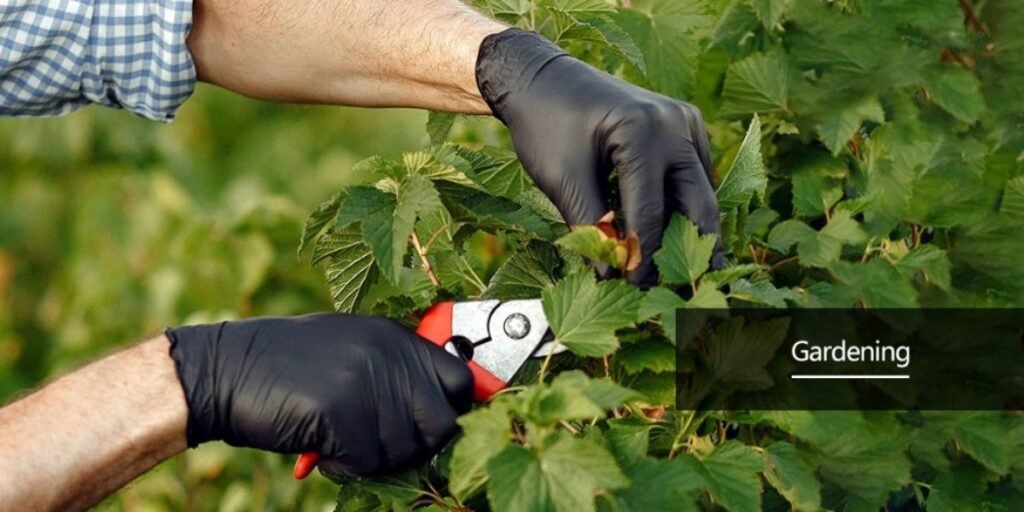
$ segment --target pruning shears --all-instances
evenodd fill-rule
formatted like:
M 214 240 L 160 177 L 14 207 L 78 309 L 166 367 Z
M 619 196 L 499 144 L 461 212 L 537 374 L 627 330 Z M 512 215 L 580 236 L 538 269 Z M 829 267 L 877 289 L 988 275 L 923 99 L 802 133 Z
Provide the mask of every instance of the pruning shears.
M 505 301 L 491 300 L 456 302 L 441 302 L 429 307 L 419 321 L 416 334 L 467 362 L 474 379 L 473 399 L 479 403 L 485 402 L 502 390 L 529 358 L 542 358 L 564 351 L 566 347 L 554 341 L 540 299 L 526 299 Z M 319 460 L 319 453 L 307 452 L 299 456 L 293 471 L 294 478 L 302 479 L 310 474 Z

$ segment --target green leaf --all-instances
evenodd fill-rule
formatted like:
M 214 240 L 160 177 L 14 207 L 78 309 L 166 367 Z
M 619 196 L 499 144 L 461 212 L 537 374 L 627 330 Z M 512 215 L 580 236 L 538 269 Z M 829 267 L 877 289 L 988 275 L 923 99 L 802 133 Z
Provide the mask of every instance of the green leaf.
M 431 144 L 436 145 L 442 144 L 447 138 L 454 124 L 456 114 L 445 112 L 430 111 L 428 114 L 428 120 L 426 126 L 427 133 Z
M 613 268 L 621 268 L 616 251 L 618 244 L 616 240 L 607 236 L 597 226 L 575 226 L 569 233 L 556 240 L 555 244 L 561 247 L 575 252 L 586 258 L 609 265 Z
M 676 310 L 687 307 L 687 303 L 675 293 L 667 288 L 651 288 L 645 293 L 640 305 L 637 317 L 641 320 L 646 320 L 657 316 L 670 341 L 675 343 L 676 337 Z M 700 290 L 708 289 L 711 287 L 704 287 Z
M 396 475 L 380 477 L 372 479 L 352 480 L 349 485 L 357 485 L 359 489 L 373 494 L 379 499 L 384 509 L 399 511 L 411 510 L 410 504 L 418 498 L 427 493 L 419 487 L 419 480 L 416 472 L 412 470 L 405 470 Z
M 584 18 L 586 22 L 600 32 L 601 36 L 611 53 L 627 61 L 645 76 L 648 72 L 644 54 L 630 35 L 609 16 L 602 15 Z
M 525 191 L 534 191 L 540 193 L 535 187 L 518 160 L 514 152 L 492 148 L 488 148 L 478 151 L 473 151 L 460 146 L 455 148 L 458 154 L 468 162 L 474 171 L 479 182 L 492 194 L 508 198 L 513 198 Z
M 385 506 L 377 496 L 362 488 L 357 483 L 350 483 L 340 486 L 337 496 L 335 512 L 375 512 L 382 509 Z
M 353 313 L 376 275 L 371 247 L 364 242 L 362 233 L 356 225 L 333 229 L 318 239 L 312 257 L 314 262 L 329 261 L 324 270 L 336 312 Z
M 301 255 L 304 250 L 316 237 L 320 235 L 329 224 L 334 221 L 342 201 L 342 195 L 339 193 L 334 195 L 329 199 L 320 204 L 307 219 L 303 231 L 297 251 L 297 255 Z
M 566 223 L 557 208 L 543 192 L 536 188 L 530 188 L 521 192 L 514 197 L 515 202 L 528 208 L 538 215 L 550 225 L 556 228 L 556 233 L 562 230 Z
M 869 426 L 860 412 L 856 411 L 814 411 L 796 410 L 794 411 L 763 411 L 756 413 L 757 423 L 764 421 L 785 432 L 826 451 L 831 449 L 833 443 L 846 443 L 844 436 L 855 437 L 870 430 Z
M 625 403 L 639 399 L 641 395 L 630 389 L 622 386 L 608 378 L 598 378 L 594 379 L 587 377 L 582 371 L 570 371 L 558 375 L 552 383 L 552 388 L 573 389 L 582 394 L 590 401 L 603 411 L 611 410 Z
M 376 188 L 370 187 L 352 187 L 340 210 L 338 223 L 343 226 L 358 220 L 361 224 L 363 237 L 373 250 L 374 258 L 381 271 L 389 281 L 395 284 L 399 282 L 403 262 L 416 219 L 420 213 L 442 207 L 437 192 L 427 178 L 417 174 L 406 176 L 400 183 L 389 182 L 398 189 L 395 196 Z
M 707 359 L 715 380 L 734 389 L 747 390 L 755 390 L 764 389 L 772 385 L 773 381 L 765 369 L 784 340 L 789 326 L 788 318 L 780 318 L 768 321 L 745 324 L 743 317 L 735 317 L 720 325 L 707 343 Z
M 510 411 L 506 402 L 498 401 L 486 407 L 479 408 L 459 418 L 458 422 L 464 433 L 455 444 L 450 462 L 450 472 L 449 488 L 454 496 L 463 501 L 481 491 L 488 480 L 487 465 L 489 461 L 501 452 L 511 441 Z
M 843 246 L 861 244 L 867 240 L 867 236 L 848 211 L 841 210 L 835 212 L 829 222 L 821 231 L 817 232 L 802 222 L 795 220 L 785 221 L 775 226 L 769 235 L 768 246 L 783 253 L 787 253 L 793 244 L 797 244 L 797 251 L 801 265 L 807 267 L 827 267 L 838 260 Z
M 793 4 L 793 0 L 749 0 L 758 18 L 767 30 L 772 31 L 778 27 Z
M 650 403 L 656 405 L 665 405 L 666 407 L 675 402 L 676 384 L 676 376 L 675 372 L 664 372 L 658 373 L 648 372 L 644 372 L 635 376 L 631 381 L 631 387 L 639 392 L 643 393 Z
M 744 234 L 753 238 L 760 240 L 764 240 L 767 236 L 769 227 L 778 220 L 779 216 L 778 212 L 768 207 L 762 207 L 750 212 L 743 229 Z
M 788 253 L 793 245 L 810 239 L 816 236 L 815 230 L 800 220 L 790 219 L 775 225 L 769 234 L 767 242 L 768 247 L 784 254 Z
M 635 374 L 645 370 L 656 372 L 667 372 L 675 369 L 675 347 L 670 344 L 655 340 L 646 340 L 623 347 L 616 354 L 616 362 L 622 366 L 627 373 Z M 673 310 L 667 318 L 672 318 L 672 330 L 674 331 L 675 314 Z
M 436 303 L 437 293 L 437 289 L 430 278 L 426 271 L 419 267 L 414 268 L 403 268 L 400 277 L 399 282 L 397 286 L 398 294 L 401 298 L 411 300 L 416 309 L 425 309 Z
M 488 231 L 503 231 L 524 233 L 542 239 L 549 240 L 554 237 L 554 232 L 547 220 L 530 208 L 516 203 L 508 199 L 496 196 L 467 187 L 451 183 L 437 183 L 437 189 L 441 195 L 441 199 L 455 221 L 469 224 Z
M 551 38 L 555 43 L 572 42 L 588 43 L 609 50 L 614 54 L 628 61 L 643 73 L 647 72 L 643 54 L 633 41 L 631 37 L 606 16 L 591 16 L 581 17 L 557 8 L 549 8 L 554 24 L 555 35 Z
M 524 418 L 532 424 L 543 426 L 548 426 L 556 424 L 560 421 L 580 420 L 605 416 L 605 411 L 578 390 L 561 386 L 532 387 L 520 395 L 520 408 Z
M 432 181 L 441 181 L 453 183 L 475 189 L 482 190 L 483 186 L 477 178 L 470 162 L 460 155 L 455 146 L 448 144 L 432 147 L 428 152 L 405 153 L 402 158 L 407 174 L 414 174 L 422 176 Z
M 885 122 L 885 113 L 876 96 L 869 96 L 844 106 L 828 108 L 820 117 L 821 121 L 818 128 L 822 140 L 829 149 L 833 155 L 837 155 L 844 150 L 853 136 L 860 128 L 864 120 L 869 120 L 879 123 Z
M 605 435 L 609 443 L 610 448 L 616 459 L 628 466 L 646 457 L 649 448 L 651 432 L 653 425 L 644 420 L 631 419 L 612 419 L 608 421 L 608 429 Z
M 931 484 L 926 504 L 928 512 L 953 512 L 980 508 L 985 510 L 987 484 L 986 473 L 977 466 L 959 467 L 952 471 L 940 473 Z
M 951 273 L 952 265 L 944 251 L 936 246 L 927 244 L 915 248 L 896 263 L 897 270 L 904 276 L 909 278 L 918 273 L 922 274 L 926 280 L 947 291 L 951 290 Z
M 560 265 L 560 260 L 556 251 L 548 244 L 534 240 L 524 248 L 517 251 L 501 266 L 491 279 L 485 292 L 483 298 L 504 300 L 536 298 L 544 290 L 553 286 L 555 281 L 555 271 Z
M 823 478 L 843 489 L 851 502 L 861 502 L 862 509 L 876 510 L 885 505 L 891 492 L 898 490 L 911 482 L 911 465 L 904 451 L 907 442 L 894 427 L 889 425 L 879 426 L 862 424 L 860 428 L 851 431 L 841 432 L 824 445 L 819 460 L 819 472 Z
M 795 446 L 787 442 L 781 441 L 769 445 L 765 451 L 765 478 L 792 506 L 794 511 L 804 511 L 813 512 L 821 509 L 821 485 L 814 472 L 814 468 L 798 450 Z
M 488 495 L 491 506 L 497 512 L 507 511 L 512 512 L 528 510 L 556 510 L 549 475 L 545 474 L 540 458 L 534 453 L 519 445 L 509 445 L 497 456 L 491 459 L 487 465 L 489 473 L 501 476 L 488 481 Z M 586 489 L 588 496 L 578 496 L 581 492 L 574 487 L 570 487 L 576 494 L 563 497 L 563 499 L 577 498 L 584 510 L 594 510 L 593 499 L 589 495 L 593 488 Z
M 613 8 L 604 0 L 538 0 L 538 6 L 552 8 L 574 15 L 591 15 L 612 12 Z
M 952 263 L 957 267 L 969 270 L 971 274 L 982 279 L 986 287 L 996 290 L 1002 290 L 1018 298 L 1024 298 L 1024 265 L 1020 265 L 1020 255 L 1024 253 L 1024 237 L 1018 236 L 1024 229 L 1024 223 L 1000 217 L 996 217 L 969 227 L 957 236 L 956 242 L 949 253 Z
M 981 84 L 975 74 L 968 70 L 960 67 L 946 66 L 933 66 L 927 70 L 924 76 L 925 81 L 924 86 L 928 91 L 932 100 L 942 108 L 958 119 L 969 124 L 975 123 L 986 108 L 984 100 L 980 90 Z
M 916 291 L 892 264 L 886 261 L 876 259 L 863 264 L 840 262 L 830 267 L 838 284 L 842 286 L 842 293 L 849 298 L 848 305 L 858 301 L 868 308 L 919 308 Z
M 1005 475 L 1009 470 L 1011 461 L 1007 458 L 1013 441 L 1007 436 L 1006 429 L 1001 420 L 1002 416 L 998 411 L 975 411 L 964 414 L 957 422 L 953 435 L 959 447 L 974 459 L 990 470 L 999 475 Z
M 1007 182 L 1000 209 L 1000 213 L 1009 219 L 1015 221 L 1020 222 L 1024 221 L 1024 176 L 1019 176 L 1008 181 Z
M 516 445 L 507 446 L 502 452 L 488 463 L 488 472 L 493 475 L 488 484 L 488 496 L 492 509 L 496 512 L 535 510 L 562 512 L 586 512 L 595 510 L 594 493 L 599 490 L 615 490 L 629 485 L 629 481 L 619 468 L 611 454 L 606 449 L 580 439 L 575 439 L 563 431 L 552 435 L 543 446 L 532 450 Z
M 639 394 L 608 379 L 591 379 L 578 370 L 559 374 L 549 386 L 539 386 L 528 389 L 521 396 L 520 409 L 525 419 L 533 424 L 547 426 L 563 421 L 590 419 L 604 416 L 606 412 L 626 402 L 640 398 Z
M 675 511 L 686 512 L 699 510 L 696 504 L 697 492 L 704 481 L 694 465 L 674 460 L 662 460 L 644 457 L 637 460 L 626 469 L 626 475 L 632 483 L 629 487 L 615 493 L 618 510 L 622 512 Z
M 843 196 L 842 181 L 849 171 L 843 161 L 819 152 L 815 154 L 799 167 L 792 177 L 793 193 L 793 206 L 798 214 L 809 217 L 817 217 L 823 215 L 831 209 Z
M 752 282 L 742 278 L 730 286 L 729 297 L 757 304 L 762 304 L 777 308 L 783 308 L 787 307 L 787 300 L 797 302 L 800 296 L 790 288 L 776 288 L 770 281 L 762 280 Z
M 398 283 L 403 261 L 417 217 L 421 213 L 442 207 L 437 191 L 428 178 L 418 175 L 411 175 L 403 180 L 399 185 L 396 197 L 396 201 L 390 224 L 391 232 L 391 238 L 390 263 L 383 257 L 386 253 L 378 253 L 378 263 L 387 262 L 381 268 L 385 275 L 393 282 Z M 367 232 L 365 220 L 363 226 L 364 237 Z
M 554 287 L 543 291 L 543 307 L 557 340 L 575 353 L 585 356 L 600 357 L 612 352 L 620 345 L 613 331 L 635 323 L 642 295 L 638 289 L 621 281 L 605 281 L 598 284 L 591 273 L 570 275 Z
M 724 309 L 728 308 L 727 299 L 725 295 L 720 291 L 711 287 L 700 287 L 693 295 L 687 303 L 686 307 L 693 309 Z
M 761 510 L 761 481 L 759 475 L 764 465 L 761 455 L 753 448 L 731 440 L 717 447 L 709 454 L 702 458 L 689 456 L 684 459 L 703 479 L 705 487 L 712 497 L 713 501 L 729 511 L 737 512 Z
M 745 0 L 733 0 L 725 9 L 718 21 L 708 45 L 710 48 L 721 47 L 729 49 L 734 55 L 740 53 L 740 46 L 748 46 L 754 32 L 758 29 L 759 19 L 750 3 Z
M 673 285 L 683 285 L 693 283 L 709 269 L 711 257 L 715 248 L 717 236 L 713 234 L 700 235 L 697 226 L 683 216 L 676 214 L 672 218 L 664 234 L 662 247 L 654 253 L 653 258 L 664 282 Z
M 888 234 L 900 221 L 908 218 L 911 199 L 917 185 L 916 181 L 917 169 L 910 165 L 901 165 L 898 160 L 878 156 L 874 139 L 868 146 L 869 161 L 867 166 L 868 176 L 867 196 L 870 200 L 865 209 L 865 226 L 870 233 L 880 236 Z M 889 125 L 875 132 L 884 132 L 894 125 Z
M 646 77 L 658 92 L 680 99 L 690 98 L 693 94 L 696 66 L 700 49 L 695 31 L 699 29 L 704 18 L 697 2 L 676 0 L 651 0 L 643 3 L 642 8 L 621 8 L 612 17 L 631 38 L 642 53 L 646 67 Z
M 715 288 L 722 288 L 756 272 L 767 269 L 766 265 L 754 264 L 739 264 L 706 273 L 700 280 L 701 286 L 711 286 Z
M 729 66 L 722 95 L 723 103 L 721 114 L 729 116 L 747 115 L 753 113 L 783 113 L 789 110 L 788 102 L 789 90 L 787 66 L 784 53 L 778 49 L 767 53 L 756 53 L 733 63 Z
M 506 22 L 514 25 L 528 14 L 532 4 L 530 0 L 473 0 L 473 3 L 494 17 Z
M 735 208 L 748 206 L 751 200 L 756 197 L 765 198 L 768 181 L 761 153 L 761 125 L 759 117 L 755 115 L 752 120 L 743 141 L 730 169 L 723 178 L 716 193 L 720 210 L 727 211 Z

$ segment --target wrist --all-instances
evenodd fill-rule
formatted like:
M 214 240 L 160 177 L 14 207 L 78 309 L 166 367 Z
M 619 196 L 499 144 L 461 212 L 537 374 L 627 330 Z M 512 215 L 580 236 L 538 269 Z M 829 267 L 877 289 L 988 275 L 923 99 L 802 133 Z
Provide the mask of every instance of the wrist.
M 545 66 L 553 60 L 568 56 L 566 52 L 537 33 L 517 28 L 510 28 L 501 32 L 489 35 L 481 43 L 475 69 L 476 79 L 480 94 L 498 119 L 507 124 L 518 97 Z
M 188 413 L 188 409 L 178 377 L 175 371 L 174 362 L 169 355 L 169 340 L 164 336 L 159 336 L 141 344 L 134 349 L 143 373 L 148 373 L 154 384 L 151 391 L 152 409 L 147 415 L 148 426 L 144 420 L 138 427 L 140 437 L 153 439 L 152 443 L 141 439 L 140 444 L 144 446 L 157 446 L 154 461 L 158 462 L 176 454 L 185 448 L 184 435 Z
M 164 334 L 169 343 L 167 352 L 173 362 L 174 372 L 187 406 L 187 421 L 184 429 L 188 447 L 193 448 L 204 442 L 221 439 L 217 432 L 215 395 L 212 391 L 213 364 L 220 331 L 224 324 L 192 325 L 166 329 Z

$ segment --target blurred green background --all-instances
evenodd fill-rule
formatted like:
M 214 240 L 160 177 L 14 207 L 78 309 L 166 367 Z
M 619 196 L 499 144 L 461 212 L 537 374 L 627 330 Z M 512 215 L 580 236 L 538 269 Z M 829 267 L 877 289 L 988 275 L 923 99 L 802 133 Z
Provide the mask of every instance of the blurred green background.
M 104 354 L 153 334 L 170 325 L 256 315 L 290 315 L 332 309 L 320 272 L 297 258 L 295 252 L 304 217 L 345 182 L 352 163 L 377 153 L 388 157 L 426 144 L 425 112 L 278 105 L 254 101 L 202 85 L 170 126 L 152 122 L 123 111 L 92 107 L 58 119 L 0 119 L 0 402 L 6 403 L 54 377 Z M 170 460 L 108 500 L 99 509 L 141 511 L 182 510 L 254 511 L 259 510 L 333 510 L 336 486 L 318 475 L 300 483 L 290 477 L 292 458 L 210 443 Z

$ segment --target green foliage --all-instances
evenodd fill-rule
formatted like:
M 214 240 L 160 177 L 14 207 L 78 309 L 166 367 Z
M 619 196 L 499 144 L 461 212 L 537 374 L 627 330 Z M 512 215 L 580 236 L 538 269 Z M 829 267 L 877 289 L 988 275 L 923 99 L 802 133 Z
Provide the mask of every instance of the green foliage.
M 653 256 L 655 262 L 661 275 L 663 282 L 670 285 L 681 285 L 693 283 L 709 269 L 711 257 L 718 239 L 714 234 L 700 235 L 696 225 L 683 217 L 677 214 L 672 219 L 665 231 L 662 246 Z
M 621 267 L 616 252 L 618 245 L 615 239 L 607 237 L 597 226 L 578 226 L 573 228 L 571 232 L 558 239 L 555 245 L 575 252 L 586 258 L 609 265 L 614 268 Z
M 591 272 L 573 274 L 552 287 L 542 291 L 545 312 L 550 322 L 557 341 L 579 355 L 599 357 L 612 352 L 619 346 L 614 330 L 635 324 L 641 296 L 639 290 L 621 281 L 606 281 L 598 284 Z
M 595 227 L 568 227 L 530 181 L 506 143 L 480 148 L 481 141 L 504 141 L 502 127 L 432 114 L 428 127 L 432 149 L 407 155 L 400 163 L 373 158 L 359 167 L 367 178 L 345 187 L 311 216 L 301 245 L 313 247 L 314 263 L 324 264 L 338 310 L 385 313 L 410 323 L 435 298 L 542 298 L 557 343 L 570 351 L 522 371 L 519 386 L 461 418 L 464 434 L 440 460 L 441 471 L 420 471 L 416 499 L 400 503 L 369 481 L 346 482 L 342 494 L 384 508 L 427 504 L 442 510 L 832 510 L 1005 509 L 1019 498 L 1024 421 L 1019 415 L 993 413 L 847 412 L 674 410 L 674 370 L 706 369 L 721 393 L 755 390 L 772 383 L 767 361 L 787 326 L 777 323 L 726 322 L 708 339 L 676 359 L 677 309 L 747 307 L 1003 307 L 1024 304 L 1024 272 L 1019 264 L 1024 228 L 1024 106 L 1021 101 L 1024 11 L 1015 0 L 978 1 L 668 0 L 477 0 L 478 6 L 510 23 L 539 30 L 582 59 L 631 81 L 698 105 L 706 116 L 716 159 L 721 234 L 705 234 L 680 214 L 673 215 L 654 259 L 662 277 L 659 285 L 642 292 L 619 280 L 597 282 L 585 259 L 621 267 L 620 245 Z M 724 269 L 708 267 L 717 243 L 729 252 Z
M 332 300 L 321 275 L 295 259 L 296 236 L 309 212 L 341 186 L 355 182 L 350 165 L 367 154 L 395 152 L 395 147 L 411 147 L 423 141 L 422 113 L 290 106 L 256 102 L 202 84 L 171 125 L 154 123 L 119 110 L 91 107 L 64 117 L 48 119 L 0 118 L 0 381 L 0 403 L 6 403 L 94 359 L 130 345 L 169 326 L 263 315 L 298 315 L 331 309 Z M 166 461 L 99 505 L 98 510 L 180 510 L 237 512 L 242 510 L 319 511 L 332 507 L 339 488 L 325 478 L 296 481 L 290 476 L 294 457 L 232 447 L 221 443 L 206 443 Z

